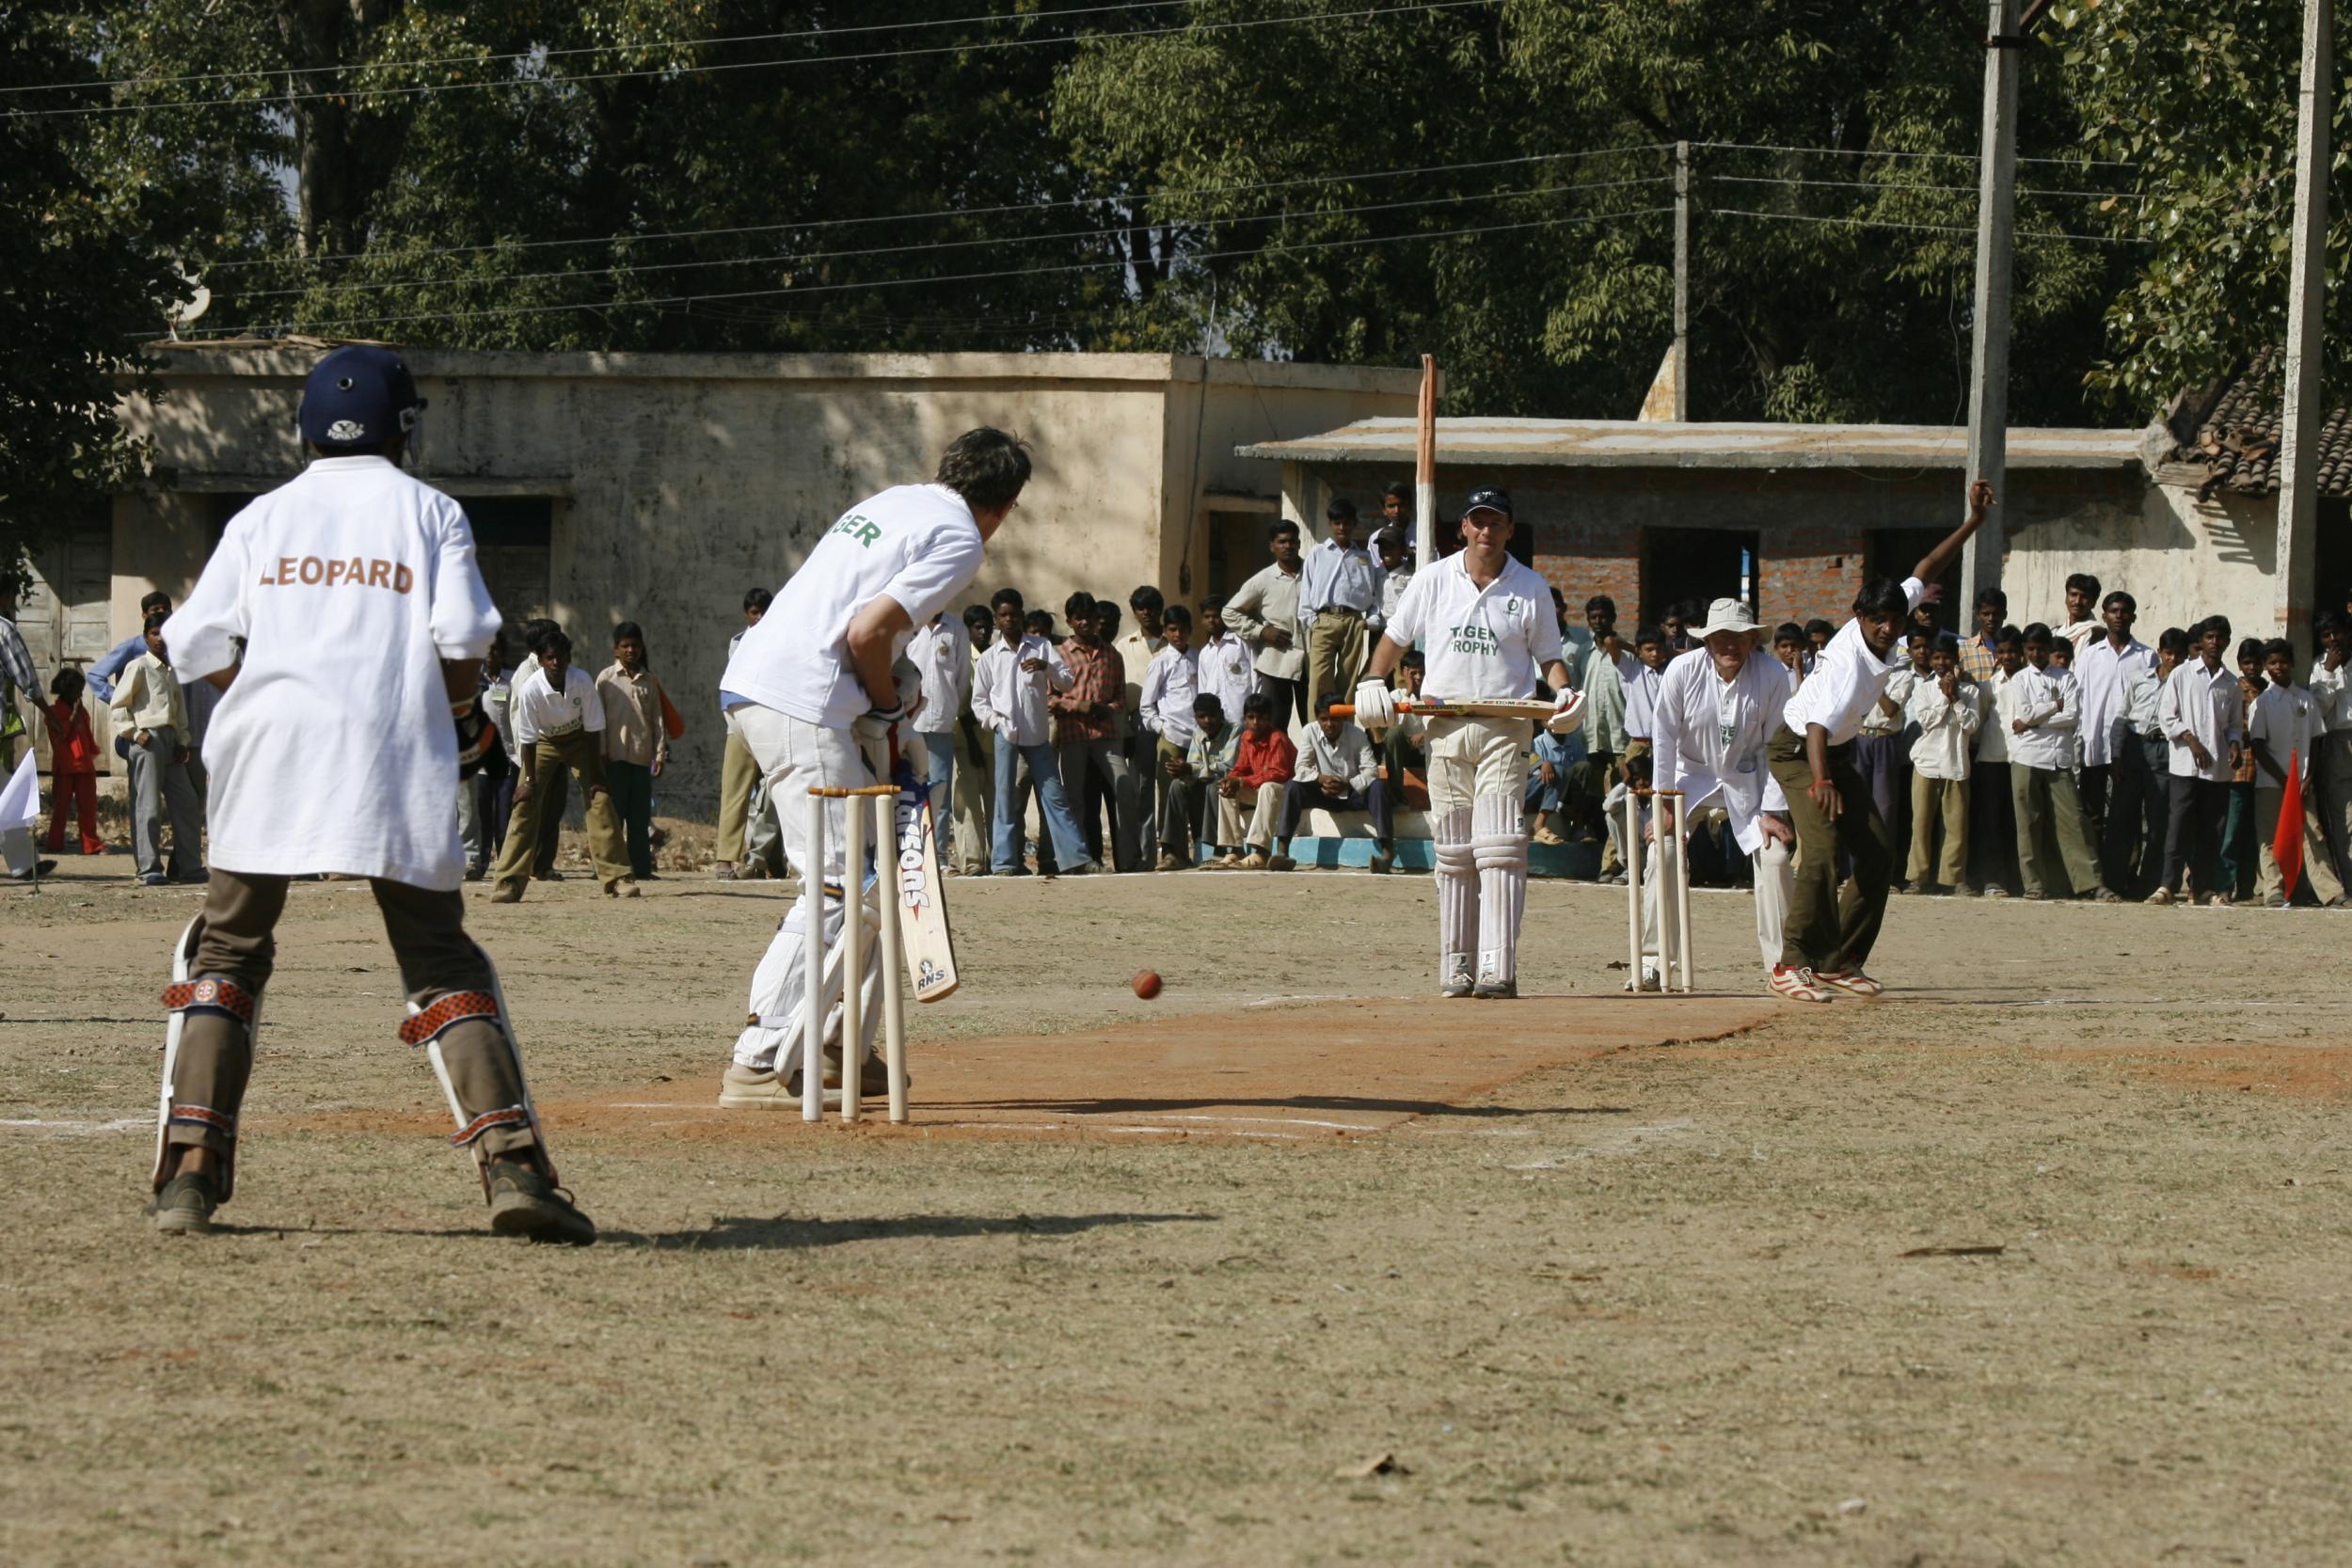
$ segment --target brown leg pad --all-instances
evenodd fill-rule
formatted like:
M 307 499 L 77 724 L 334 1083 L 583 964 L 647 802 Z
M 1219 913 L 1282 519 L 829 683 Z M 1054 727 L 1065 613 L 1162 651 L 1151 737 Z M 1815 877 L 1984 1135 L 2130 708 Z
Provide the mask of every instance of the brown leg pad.
M 525 1095 L 514 1053 L 499 1028 L 485 1019 L 469 1019 L 448 1029 L 437 1042 L 465 1125 L 470 1127 L 478 1119 L 523 1105 Z M 527 1120 L 492 1123 L 473 1142 L 487 1155 L 523 1154 L 537 1149 L 538 1139 Z
M 248 1083 L 252 1058 L 249 1032 L 242 1022 L 213 1013 L 191 1013 L 184 1021 L 174 1065 L 172 1090 L 174 1112 L 166 1131 L 167 1145 L 202 1147 L 226 1155 L 234 1152 L 234 1127 Z

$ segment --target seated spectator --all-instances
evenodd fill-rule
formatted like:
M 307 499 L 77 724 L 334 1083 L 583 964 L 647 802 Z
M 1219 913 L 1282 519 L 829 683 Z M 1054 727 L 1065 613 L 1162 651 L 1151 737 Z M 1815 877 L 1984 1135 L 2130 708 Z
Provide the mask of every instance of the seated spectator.
M 1153 743 L 1149 777 L 1152 825 L 1158 848 L 1157 869 L 1164 871 L 1184 867 L 1189 814 L 1185 807 L 1185 756 L 1197 728 L 1195 710 L 1200 696 L 1197 663 L 1189 646 L 1193 618 L 1183 605 L 1162 607 L 1156 611 L 1160 645 L 1143 674 L 1138 689 L 1138 724 Z
M 1531 841 L 1554 847 L 1567 843 L 1567 837 L 1553 827 L 1554 821 L 1564 821 L 1571 794 L 1570 774 L 1583 755 L 1581 730 L 1564 736 L 1538 726 L 1534 738 L 1524 796 L 1525 807 L 1536 815 Z
M 1645 832 L 1651 817 L 1646 794 L 1653 779 L 1654 756 L 1649 751 L 1627 757 L 1622 769 L 1622 778 L 1610 788 L 1602 802 L 1610 847 L 1614 855 L 1616 870 L 1605 871 L 1600 880 L 1611 885 L 1625 885 L 1629 879 L 1625 868 L 1629 863 L 1629 847 L 1625 842 L 1625 805 L 1629 796 L 1640 795 L 1635 829 Z
M 1384 738 L 1380 777 L 1387 784 L 1392 810 L 1398 803 L 1413 809 L 1427 810 L 1426 720 L 1417 715 L 1402 714 Z M 1421 696 L 1427 666 L 1421 649 L 1409 649 L 1400 656 L 1396 687 L 1407 698 Z
M 1241 861 L 1239 833 L 1226 832 L 1221 786 L 1234 763 L 1240 728 L 1226 721 L 1219 698 L 1205 692 L 1195 698 L 1193 708 L 1195 733 L 1185 752 L 1181 769 L 1173 774 L 1183 787 L 1177 792 L 1184 806 L 1204 863 L 1223 869 L 1237 866 Z
M 1277 852 L 1270 860 L 1271 869 L 1287 870 L 1295 866 L 1289 848 L 1302 813 L 1312 805 L 1333 812 L 1365 810 L 1371 814 L 1375 846 L 1370 867 L 1376 874 L 1386 874 L 1393 864 L 1393 832 L 1390 799 L 1377 774 L 1376 752 L 1364 730 L 1330 711 L 1343 701 L 1339 691 L 1325 691 L 1318 697 L 1316 722 L 1304 733 L 1305 748 L 1297 753 L 1294 778 L 1286 789 Z
M 1243 869 L 1270 869 L 1274 836 L 1288 785 L 1293 780 L 1296 763 L 1296 749 L 1279 725 L 1271 698 L 1262 691 L 1246 700 L 1241 735 L 1232 766 L 1217 787 L 1220 798 L 1220 841 L 1238 840 L 1248 851 L 1239 863 Z M 1253 803 L 1247 826 L 1241 824 L 1243 802 Z

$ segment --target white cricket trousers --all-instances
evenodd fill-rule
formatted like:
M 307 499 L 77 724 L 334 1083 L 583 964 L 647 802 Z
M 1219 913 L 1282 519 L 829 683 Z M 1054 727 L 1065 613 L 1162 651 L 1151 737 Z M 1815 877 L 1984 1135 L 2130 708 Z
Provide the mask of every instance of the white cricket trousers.
M 1752 856 L 1756 928 L 1761 958 L 1768 973 L 1781 961 L 1785 926 L 1793 889 L 1793 858 L 1788 844 L 1767 841 Z M 1661 958 L 1660 930 L 1661 906 L 1660 858 L 1651 845 L 1645 847 L 1644 878 L 1644 958 L 1646 962 Z
M 725 715 L 728 731 L 747 745 L 764 780 L 789 862 L 804 879 L 813 874 L 806 839 L 809 790 L 814 787 L 865 788 L 881 781 L 847 729 L 827 729 L 753 704 L 732 709 Z M 794 1062 L 777 1062 L 778 1049 L 796 1039 L 805 984 L 803 900 L 795 899 L 755 970 L 747 1003 L 747 1022 L 735 1047 L 734 1062 L 750 1069 L 791 1071 Z M 823 1001 L 823 1043 L 837 1046 L 840 1027 L 837 948 L 842 921 L 847 801 L 828 800 L 825 811 L 823 934 L 830 974 Z M 864 974 L 865 1004 L 858 1060 L 870 1052 L 880 1009 L 879 958 L 870 919 Z

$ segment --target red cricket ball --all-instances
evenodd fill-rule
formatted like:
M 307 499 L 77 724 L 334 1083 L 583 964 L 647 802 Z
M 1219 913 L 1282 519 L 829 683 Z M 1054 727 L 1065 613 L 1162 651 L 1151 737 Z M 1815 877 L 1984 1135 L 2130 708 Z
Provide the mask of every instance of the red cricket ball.
M 1148 1001 L 1157 996 L 1162 989 L 1161 976 L 1154 971 L 1147 969 L 1137 973 L 1132 982 L 1134 992 L 1139 998 Z

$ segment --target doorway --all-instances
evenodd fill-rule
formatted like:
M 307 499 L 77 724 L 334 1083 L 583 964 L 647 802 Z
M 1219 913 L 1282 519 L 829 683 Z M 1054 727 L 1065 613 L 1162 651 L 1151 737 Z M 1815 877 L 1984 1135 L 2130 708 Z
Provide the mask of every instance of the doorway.
M 1948 536 L 1947 531 L 1934 528 L 1873 529 L 1865 534 L 1863 578 L 1866 583 L 1883 578 L 1899 582 L 1908 578 L 1915 566 Z M 1938 626 L 1945 631 L 1960 631 L 1960 616 L 1965 609 L 1960 590 L 1962 557 L 1957 555 L 1938 580 L 1943 594 L 1931 608 Z
M 1759 534 L 1756 531 L 1684 528 L 1662 528 L 1644 530 L 1640 576 L 1641 623 L 1656 626 L 1669 606 L 1694 602 L 1702 612 L 1714 598 L 1736 597 L 1755 610 L 1760 592 Z

